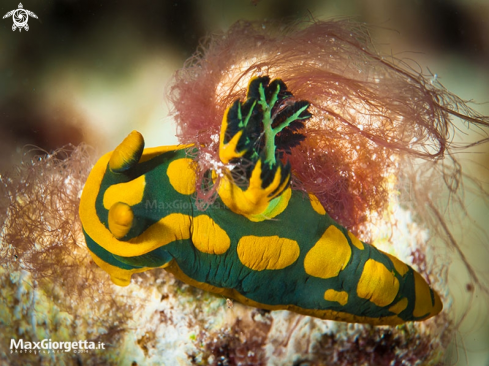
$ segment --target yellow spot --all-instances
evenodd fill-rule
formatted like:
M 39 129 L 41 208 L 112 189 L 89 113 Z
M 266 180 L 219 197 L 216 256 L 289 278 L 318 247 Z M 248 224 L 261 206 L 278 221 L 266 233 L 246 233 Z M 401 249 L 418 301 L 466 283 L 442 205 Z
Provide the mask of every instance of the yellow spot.
M 362 298 L 369 300 L 380 307 L 384 307 L 392 303 L 398 294 L 399 288 L 399 282 L 392 272 L 387 269 L 385 265 L 370 258 L 365 264 L 364 268 L 357 287 L 357 295 Z
M 194 193 L 196 189 L 196 173 L 197 163 L 193 159 L 187 158 L 183 158 L 172 161 L 169 165 L 167 170 L 167 174 L 169 178 L 170 183 L 175 190 L 179 193 L 185 195 L 190 195 Z
M 341 305 L 344 306 L 348 301 L 348 293 L 344 291 L 336 291 L 332 289 L 330 289 L 324 292 L 324 299 L 328 301 L 333 301 L 337 302 Z
M 442 304 L 438 294 L 434 293 L 434 302 L 432 304 L 431 291 L 428 285 L 421 275 L 415 271 L 413 271 L 414 275 L 415 289 L 415 304 L 413 312 L 414 317 L 432 316 L 438 314 L 442 309 Z
M 383 253 L 385 254 L 389 257 L 398 273 L 402 276 L 403 276 L 408 272 L 409 268 L 407 265 L 395 257 L 387 253 Z
M 145 186 L 146 184 L 144 175 L 142 175 L 137 178 L 128 182 L 124 183 L 115 184 L 111 186 L 105 191 L 103 201 L 104 206 L 108 211 L 116 202 L 122 202 L 128 204 L 129 206 L 133 206 L 141 202 L 143 198 Z
M 333 225 L 331 225 L 325 232 L 315 245 L 308 252 L 304 260 L 304 266 L 306 273 L 312 276 L 326 279 L 337 276 L 347 265 L 351 256 L 351 248 L 346 238 L 340 230 Z
M 404 298 L 402 299 L 394 305 L 389 308 L 389 312 L 390 311 L 396 314 L 400 314 L 401 312 L 405 310 L 408 305 L 408 299 L 406 298 Z
M 364 249 L 364 245 L 355 235 L 350 232 L 348 232 L 348 235 L 353 245 L 359 249 L 362 250 Z
M 325 215 L 326 213 L 326 211 L 323 206 L 320 202 L 318 198 L 313 194 L 309 194 L 309 200 L 310 198 L 311 205 L 315 212 L 316 212 L 320 215 Z
M 223 254 L 230 248 L 230 239 L 226 232 L 213 220 L 209 217 L 205 215 L 196 216 L 192 221 L 192 241 L 195 247 L 201 252 L 211 254 Z
M 119 172 L 124 171 L 129 169 L 136 164 L 139 160 L 143 151 L 144 145 L 144 140 L 141 134 L 136 131 L 132 131 L 113 152 L 111 157 L 109 161 L 109 167 L 111 171 L 115 172 Z
M 300 250 L 298 243 L 293 240 L 276 236 L 269 236 L 261 237 L 252 235 L 243 237 L 238 241 L 237 251 L 239 259 L 244 266 L 257 271 L 268 270 L 276 270 L 285 268 L 295 262 L 299 256 Z
M 108 223 L 109 229 L 115 237 L 119 239 L 123 237 L 128 233 L 131 228 L 134 218 L 134 214 L 130 206 L 125 203 L 117 202 L 110 209 L 108 215 Z

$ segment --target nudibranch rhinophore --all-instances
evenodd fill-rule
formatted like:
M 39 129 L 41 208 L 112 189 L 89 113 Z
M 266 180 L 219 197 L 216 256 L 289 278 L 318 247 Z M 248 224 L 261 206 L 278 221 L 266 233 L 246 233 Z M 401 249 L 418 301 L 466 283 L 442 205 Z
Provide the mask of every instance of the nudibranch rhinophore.
M 263 76 L 251 78 L 245 101 L 237 100 L 224 112 L 219 139 L 220 164 L 208 171 L 207 189 L 216 189 L 218 197 L 205 211 L 198 211 L 195 196 L 197 182 L 195 152 L 197 145 L 168 146 L 144 149 L 144 140 L 140 133 L 134 131 L 113 151 L 103 156 L 95 165 L 85 185 L 80 204 L 80 215 L 88 248 L 96 264 L 108 273 L 115 284 L 125 286 L 129 284 L 132 274 L 159 267 L 164 268 L 181 280 L 193 286 L 229 297 L 248 305 L 271 310 L 284 309 L 325 319 L 381 325 L 393 325 L 430 318 L 442 310 L 442 301 L 418 272 L 396 258 L 362 241 L 331 218 L 315 195 L 291 189 L 290 182 L 293 169 L 287 161 L 287 154 L 304 140 L 303 129 L 310 117 L 309 102 L 295 99 L 282 80 Z

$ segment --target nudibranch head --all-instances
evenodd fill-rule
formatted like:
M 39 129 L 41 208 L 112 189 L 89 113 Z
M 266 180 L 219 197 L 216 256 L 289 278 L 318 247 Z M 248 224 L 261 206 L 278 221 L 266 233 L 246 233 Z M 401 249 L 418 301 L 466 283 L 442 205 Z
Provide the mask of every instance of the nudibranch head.
M 193 192 L 195 181 L 190 179 L 195 167 L 185 159 L 186 151 L 190 146 L 169 146 L 144 150 L 144 140 L 139 132 L 134 131 L 113 151 L 103 156 L 94 167 L 85 185 L 80 204 L 80 215 L 88 247 L 96 263 L 110 274 L 113 281 L 119 285 L 129 285 L 131 274 L 144 271 L 149 268 L 163 266 L 168 263 L 169 257 L 163 250 L 154 255 L 148 260 L 140 262 L 120 259 L 126 257 L 142 257 L 161 245 L 165 240 L 170 241 L 174 238 L 170 229 L 161 236 L 161 231 L 165 231 L 164 222 L 160 222 L 161 216 L 169 212 L 174 215 L 170 221 L 178 226 L 186 226 L 189 217 L 182 213 L 190 209 L 181 205 L 172 206 L 167 203 L 181 198 L 182 192 L 186 198 Z M 173 196 L 157 188 L 160 182 L 176 188 Z M 170 160 L 181 155 L 178 164 L 170 164 Z

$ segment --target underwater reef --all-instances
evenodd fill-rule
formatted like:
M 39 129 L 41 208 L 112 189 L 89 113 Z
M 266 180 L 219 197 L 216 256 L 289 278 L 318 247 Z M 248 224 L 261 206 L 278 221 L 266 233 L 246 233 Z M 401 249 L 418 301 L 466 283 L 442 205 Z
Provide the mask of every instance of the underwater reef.
M 288 26 L 266 23 L 239 22 L 226 32 L 211 36 L 175 76 L 169 91 L 181 144 L 198 144 L 197 197 L 203 210 L 216 199 L 217 192 L 201 190 L 209 168 L 217 165 L 219 130 L 225 109 L 237 99 L 243 99 L 251 76 L 282 77 L 297 98 L 310 101 L 313 118 L 305 127 L 305 141 L 292 149 L 289 159 L 292 167 L 292 189 L 315 194 L 329 214 L 360 238 L 397 257 L 418 271 L 443 299 L 444 311 L 431 319 L 394 326 L 377 326 L 329 321 L 288 312 L 256 309 L 185 284 L 163 269 L 134 274 L 128 287 L 116 287 L 88 253 L 78 212 L 81 192 L 97 157 L 91 148 L 81 144 L 28 159 L 0 178 L 0 221 L 2 225 L 0 240 L 0 365 L 247 365 L 450 365 L 449 348 L 461 320 L 452 316 L 452 295 L 448 282 L 449 252 L 460 256 L 471 281 L 471 294 L 488 295 L 485 279 L 467 260 L 452 227 L 457 223 L 454 212 L 464 212 L 463 182 L 484 196 L 483 185 L 465 174 L 455 152 L 487 142 L 489 118 L 480 115 L 436 82 L 409 69 L 404 62 L 376 54 L 363 26 L 347 21 L 297 23 Z M 47 338 L 55 342 L 86 340 L 104 344 L 106 348 L 79 352 L 18 352 L 10 350 L 11 338 L 37 342 Z M 453 141 L 464 126 L 481 131 L 474 141 Z

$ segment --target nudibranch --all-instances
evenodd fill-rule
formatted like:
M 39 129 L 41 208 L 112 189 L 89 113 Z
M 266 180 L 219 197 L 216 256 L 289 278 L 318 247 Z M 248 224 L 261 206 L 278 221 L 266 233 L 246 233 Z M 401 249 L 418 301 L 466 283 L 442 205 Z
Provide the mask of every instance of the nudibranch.
M 198 181 L 196 172 L 199 144 L 144 148 L 144 140 L 140 133 L 134 131 L 112 152 L 105 154 L 95 165 L 84 187 L 80 204 L 80 216 L 88 248 L 96 264 L 108 273 L 115 284 L 125 286 L 129 284 L 132 274 L 159 267 L 163 268 L 190 285 L 235 299 L 247 305 L 271 310 L 284 309 L 324 319 L 380 325 L 393 325 L 430 318 L 442 310 L 441 300 L 419 273 L 395 257 L 359 240 L 356 236 L 333 220 L 315 195 L 292 189 L 290 182 L 295 168 L 288 163 L 287 155 L 304 140 L 303 129 L 311 117 L 309 101 L 296 100 L 282 80 L 260 76 L 250 79 L 245 100 L 237 100 L 229 106 L 223 116 L 218 145 L 220 163 L 206 173 L 208 180 Z M 195 192 L 198 184 L 207 185 L 199 189 L 217 191 L 217 199 L 204 211 L 198 210 Z

